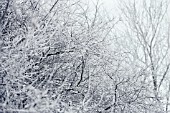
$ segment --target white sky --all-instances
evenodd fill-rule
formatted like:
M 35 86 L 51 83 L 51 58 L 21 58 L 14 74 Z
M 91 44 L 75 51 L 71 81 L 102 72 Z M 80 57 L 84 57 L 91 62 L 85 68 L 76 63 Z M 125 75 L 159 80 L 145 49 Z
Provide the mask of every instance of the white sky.
M 94 8 L 94 7 L 97 3 L 97 1 L 99 1 L 100 8 L 99 8 L 101 12 L 99 13 L 102 14 L 102 12 L 103 12 L 105 16 L 109 16 L 111 18 L 109 19 L 116 18 L 116 21 L 120 16 L 120 14 L 118 8 L 118 4 L 117 6 L 118 3 L 116 2 L 120 0 L 83 0 L 87 3 L 87 1 L 89 5 L 93 10 Z
M 107 12 L 111 15 L 117 16 L 121 13 L 119 13 L 118 5 L 119 7 L 118 2 L 121 3 L 121 0 L 99 0 L 100 2 L 100 4 L 101 2 L 104 8 L 104 10 L 105 8 Z M 170 15 L 170 8 L 169 6 L 167 13 L 168 11 L 168 15 Z M 136 0 L 136 2 L 141 2 L 141 0 Z M 94 2 L 98 0 L 89 0 Z M 130 0 L 125 1 L 127 0 L 122 0 L 127 2 Z M 170 2 L 170 0 L 169 0 L 169 4 Z M 159 0 L 157 1 L 160 2 Z M 169 17 L 170 19 L 170 16 Z

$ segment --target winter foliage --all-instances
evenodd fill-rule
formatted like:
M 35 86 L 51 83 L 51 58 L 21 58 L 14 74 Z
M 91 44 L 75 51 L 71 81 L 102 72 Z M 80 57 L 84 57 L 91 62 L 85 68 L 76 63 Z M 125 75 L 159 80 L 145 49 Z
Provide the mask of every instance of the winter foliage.
M 121 12 L 121 17 L 110 17 L 102 10 L 100 1 L 94 3 L 94 7 L 90 7 L 89 3 L 82 0 L 0 0 L 0 113 L 78 113 L 166 113 L 170 112 L 169 104 L 170 88 L 169 70 L 170 62 L 169 58 L 170 54 L 169 26 L 168 17 L 168 0 L 150 0 L 147 2 L 144 0 L 129 2 L 125 1 L 120 3 L 119 8 Z

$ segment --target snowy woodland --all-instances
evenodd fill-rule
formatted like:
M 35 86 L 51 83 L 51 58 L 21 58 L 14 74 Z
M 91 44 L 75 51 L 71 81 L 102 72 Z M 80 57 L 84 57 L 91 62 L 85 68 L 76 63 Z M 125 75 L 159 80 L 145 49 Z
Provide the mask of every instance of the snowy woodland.
M 170 27 L 169 0 L 117 0 L 118 6 L 110 3 L 111 7 L 117 7 L 119 10 L 111 12 L 115 16 L 110 16 L 104 9 L 100 0 L 89 3 L 88 0 L 0 0 L 0 113 L 170 113 Z

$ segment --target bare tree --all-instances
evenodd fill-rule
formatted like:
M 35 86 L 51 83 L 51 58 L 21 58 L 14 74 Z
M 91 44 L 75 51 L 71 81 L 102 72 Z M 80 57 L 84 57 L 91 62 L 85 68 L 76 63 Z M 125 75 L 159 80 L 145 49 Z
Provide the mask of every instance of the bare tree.
M 169 79 L 167 75 L 168 75 L 169 71 L 169 38 L 168 27 L 166 23 L 168 5 L 169 5 L 168 1 L 164 0 L 158 1 L 155 0 L 151 1 L 146 1 L 144 0 L 138 1 L 135 0 L 131 2 L 125 2 L 121 5 L 122 7 L 120 8 L 122 12 L 122 22 L 125 27 L 126 28 L 122 30 L 122 35 L 124 42 L 119 42 L 119 44 L 122 45 L 122 51 L 128 53 L 127 56 L 134 66 L 140 70 L 145 70 L 146 75 L 142 75 L 140 74 L 136 76 L 144 76 L 145 80 L 144 82 L 150 84 L 152 81 L 152 85 L 147 86 L 150 88 L 150 86 L 153 88 L 153 94 L 155 98 L 158 105 L 160 105 L 160 102 L 164 102 L 165 100 L 164 96 L 164 92 L 161 92 L 166 88 L 162 85 L 167 83 L 166 78 Z

